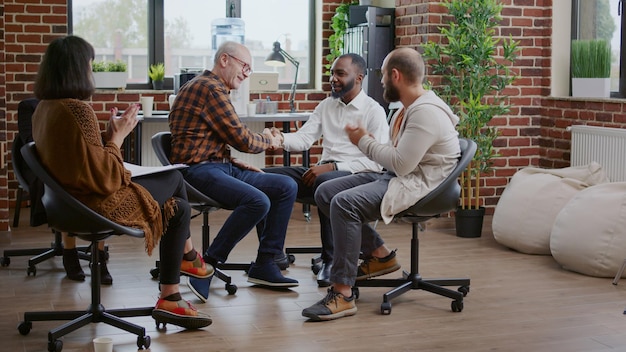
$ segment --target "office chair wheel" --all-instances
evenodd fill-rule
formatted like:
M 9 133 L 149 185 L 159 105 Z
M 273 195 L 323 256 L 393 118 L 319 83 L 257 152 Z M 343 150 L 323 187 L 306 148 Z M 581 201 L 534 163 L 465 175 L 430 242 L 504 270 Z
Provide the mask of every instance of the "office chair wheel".
M 0 257 L 0 264 L 2 267 L 6 267 L 10 265 L 10 257 Z
M 454 312 L 461 312 L 463 309 L 463 301 L 456 301 L 456 300 L 451 302 L 451 310 Z
M 289 254 L 288 257 L 289 263 L 292 264 L 294 263 L 296 258 L 295 259 L 295 255 L 291 254 Z
M 150 270 L 150 273 L 153 279 L 158 279 L 160 274 L 160 272 L 159 268 L 154 268 Z
M 150 336 L 146 336 L 148 335 L 144 336 L 138 336 L 137 339 L 137 343 L 138 349 L 143 349 L 143 348 L 147 349 L 149 348 L 151 344 L 151 340 Z
M 459 287 L 457 291 L 463 293 L 464 298 L 468 294 L 470 290 L 469 286 L 462 286 L 460 287 Z
M 381 305 L 381 314 L 386 315 L 390 315 L 391 313 L 392 307 L 390 302 L 383 302 Z
M 311 265 L 311 269 L 314 274 L 317 275 L 321 269 L 322 267 L 321 263 L 315 263 Z
M 234 295 L 237 291 L 238 287 L 236 285 L 232 284 L 227 284 L 226 283 L 225 288 L 229 295 Z
M 32 322 L 28 321 L 30 322 L 21 322 L 18 326 L 18 330 L 20 334 L 25 336 L 25 335 L 29 334 L 29 333 L 32 328 Z
M 63 342 L 60 340 L 55 340 L 53 341 L 49 341 L 48 344 L 48 351 L 51 352 L 61 352 L 63 347 Z
M 310 222 L 311 222 L 311 214 L 310 212 L 307 212 L 303 213 L 304 218 L 307 223 Z
M 33 276 L 37 276 L 36 275 L 37 270 L 35 266 L 29 266 L 27 269 L 27 276 L 31 276 L 30 275 L 32 272 Z
M 359 293 L 360 295 L 359 288 L 357 287 L 352 287 L 351 289 L 353 296 L 354 294 L 355 299 L 359 299 Z

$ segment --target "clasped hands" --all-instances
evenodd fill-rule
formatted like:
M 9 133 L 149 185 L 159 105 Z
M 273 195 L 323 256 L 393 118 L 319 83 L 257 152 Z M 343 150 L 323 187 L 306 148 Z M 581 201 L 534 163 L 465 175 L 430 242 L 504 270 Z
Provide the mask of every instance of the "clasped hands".
M 277 128 L 273 127 L 271 129 L 265 128 L 263 131 L 263 135 L 271 139 L 271 146 L 267 149 L 273 151 L 277 149 L 278 149 L 282 146 L 284 141 L 282 133 Z

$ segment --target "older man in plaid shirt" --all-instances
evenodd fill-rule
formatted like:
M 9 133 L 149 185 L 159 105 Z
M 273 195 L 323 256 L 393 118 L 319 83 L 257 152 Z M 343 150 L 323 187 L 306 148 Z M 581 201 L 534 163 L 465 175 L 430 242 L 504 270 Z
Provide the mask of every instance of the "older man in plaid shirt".
M 169 125 L 172 135 L 170 162 L 175 163 L 184 163 L 190 166 L 183 171 L 186 180 L 197 189 L 233 211 L 223 225 L 204 255 L 204 260 L 214 266 L 225 261 L 235 245 L 256 226 L 259 239 L 258 255 L 248 271 L 248 282 L 267 287 L 293 287 L 298 285 L 298 281 L 283 276 L 274 258 L 282 256 L 287 227 L 297 192 L 297 184 L 288 176 L 264 173 L 259 169 L 230 157 L 229 146 L 242 152 L 259 153 L 280 143 L 267 129 L 260 133 L 253 132 L 240 120 L 230 100 L 230 89 L 236 89 L 251 73 L 251 54 L 245 46 L 234 42 L 225 42 L 219 48 L 215 56 L 213 70 L 207 70 L 187 83 L 179 90 L 169 115 Z M 210 279 L 190 279 L 190 289 L 205 301 L 208 297 Z

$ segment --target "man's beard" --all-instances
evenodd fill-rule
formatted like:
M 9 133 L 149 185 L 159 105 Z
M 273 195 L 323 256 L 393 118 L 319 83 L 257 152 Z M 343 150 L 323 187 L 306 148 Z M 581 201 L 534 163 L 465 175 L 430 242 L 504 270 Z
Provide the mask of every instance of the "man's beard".
M 383 93 L 383 97 L 385 101 L 389 103 L 391 102 L 395 102 L 400 100 L 399 90 L 395 87 L 391 81 L 386 81 L 385 84 Z
M 334 98 L 341 98 L 354 88 L 355 84 L 355 80 L 354 79 L 346 83 L 339 92 L 334 90 L 334 88 L 331 92 L 331 96 Z

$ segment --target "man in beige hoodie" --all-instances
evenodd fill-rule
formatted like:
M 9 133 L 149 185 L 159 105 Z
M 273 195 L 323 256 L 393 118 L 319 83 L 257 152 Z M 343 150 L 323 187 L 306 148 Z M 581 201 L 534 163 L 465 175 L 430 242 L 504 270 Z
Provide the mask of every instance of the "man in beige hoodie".
M 319 209 L 330 217 L 335 251 L 334 262 L 330 277 L 331 285 L 325 298 L 310 307 L 303 310 L 302 315 L 314 321 L 326 321 L 356 314 L 357 309 L 352 291 L 355 281 L 390 273 L 400 268 L 394 252 L 385 246 L 382 238 L 370 223 L 381 218 L 387 225 L 395 215 L 410 207 L 440 184 L 454 168 L 460 155 L 459 139 L 455 127 L 459 120 L 447 104 L 432 91 L 425 90 L 422 84 L 425 72 L 424 61 L 418 51 L 408 48 L 400 48 L 389 53 L 382 64 L 382 80 L 385 101 L 400 101 L 404 107 L 396 112 L 390 124 L 390 141 L 385 144 L 378 143 L 363 126 L 350 124 L 344 128 L 351 141 L 367 156 L 384 167 L 386 171 L 382 173 L 366 172 L 326 181 L 316 190 L 315 199 Z M 360 251 L 366 257 L 359 266 Z

